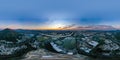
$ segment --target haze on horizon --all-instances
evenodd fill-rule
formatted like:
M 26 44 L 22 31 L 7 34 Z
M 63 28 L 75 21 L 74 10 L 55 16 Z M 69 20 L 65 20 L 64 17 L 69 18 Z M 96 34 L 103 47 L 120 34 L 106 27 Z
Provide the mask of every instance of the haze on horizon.
M 120 0 L 18 0 L 20 1 L 14 0 L 0 0 L 0 29 L 8 28 L 17 29 L 33 29 L 50 30 L 58 30 L 77 29 L 88 29 L 100 26 L 101 27 L 104 27 L 108 29 L 113 29 L 115 28 L 120 29 L 120 23 L 119 25 L 120 19 L 120 3 L 119 5 Z M 103 28 L 99 28 L 101 29 Z

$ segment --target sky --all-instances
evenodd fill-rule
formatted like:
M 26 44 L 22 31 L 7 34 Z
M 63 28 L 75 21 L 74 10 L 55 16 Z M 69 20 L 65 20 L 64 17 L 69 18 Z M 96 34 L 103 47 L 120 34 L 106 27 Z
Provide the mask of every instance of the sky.
M 120 0 L 0 0 L 0 29 L 8 28 L 17 29 L 49 29 L 53 30 L 60 29 L 78 29 L 78 27 L 86 28 L 92 26 L 101 26 L 112 27 L 120 29 L 120 6 Z

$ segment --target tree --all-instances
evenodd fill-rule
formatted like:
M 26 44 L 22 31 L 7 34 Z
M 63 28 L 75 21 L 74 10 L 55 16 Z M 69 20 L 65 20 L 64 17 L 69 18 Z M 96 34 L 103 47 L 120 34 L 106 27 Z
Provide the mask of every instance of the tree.
M 13 30 L 6 28 L 8 29 L 5 29 L 1 31 L 0 32 L 0 40 L 4 40 L 13 42 L 17 42 L 18 37 L 19 39 L 20 34 L 17 32 Z

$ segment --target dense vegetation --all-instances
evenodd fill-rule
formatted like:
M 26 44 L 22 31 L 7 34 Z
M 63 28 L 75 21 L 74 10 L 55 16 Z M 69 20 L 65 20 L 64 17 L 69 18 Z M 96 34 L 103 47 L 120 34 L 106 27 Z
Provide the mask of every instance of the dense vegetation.
M 118 40 L 120 40 L 120 32 L 118 32 L 115 34 L 115 38 Z
M 0 32 L 0 40 L 4 40 L 14 42 L 18 41 L 16 40 L 20 38 L 20 34 L 13 30 L 6 28 L 8 29 L 5 29 L 1 31 Z

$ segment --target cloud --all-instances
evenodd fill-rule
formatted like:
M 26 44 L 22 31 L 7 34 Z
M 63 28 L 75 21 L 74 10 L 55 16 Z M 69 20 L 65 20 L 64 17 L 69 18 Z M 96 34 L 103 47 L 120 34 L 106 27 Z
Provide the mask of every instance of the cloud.
M 76 26 L 76 24 L 70 24 L 72 25 L 68 25 L 64 27 L 58 27 L 61 29 L 70 29 Z
M 79 26 L 74 29 L 76 30 L 116 30 L 116 28 L 112 26 L 106 25 L 94 25 L 90 26 Z
M 36 16 L 35 14 L 31 15 L 33 14 L 19 14 L 15 16 L 14 17 L 13 21 L 14 19 L 18 24 L 22 25 L 35 26 L 43 24 L 48 21 L 48 19 L 43 17 L 44 16 Z

